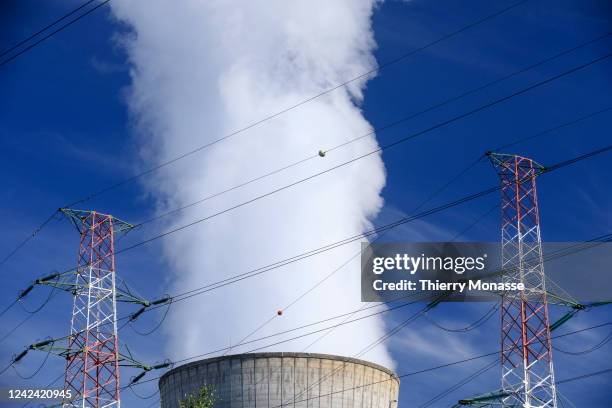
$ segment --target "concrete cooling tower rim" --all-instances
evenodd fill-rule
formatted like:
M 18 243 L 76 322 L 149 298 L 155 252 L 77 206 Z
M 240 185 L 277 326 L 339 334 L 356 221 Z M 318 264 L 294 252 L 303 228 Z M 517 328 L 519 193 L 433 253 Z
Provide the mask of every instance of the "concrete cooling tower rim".
M 187 369 L 194 366 L 213 363 L 218 361 L 236 359 L 248 360 L 262 358 L 280 358 L 284 357 L 295 358 L 305 358 L 324 359 L 356 364 L 367 366 L 385 373 L 394 378 L 399 382 L 398 376 L 391 370 L 381 365 L 364 360 L 351 357 L 327 354 L 296 352 L 265 352 L 263 353 L 247 353 L 222 356 L 199 360 L 176 367 L 168 371 L 162 375 L 158 383 L 161 389 L 161 384 L 165 381 L 167 377 L 175 372 Z

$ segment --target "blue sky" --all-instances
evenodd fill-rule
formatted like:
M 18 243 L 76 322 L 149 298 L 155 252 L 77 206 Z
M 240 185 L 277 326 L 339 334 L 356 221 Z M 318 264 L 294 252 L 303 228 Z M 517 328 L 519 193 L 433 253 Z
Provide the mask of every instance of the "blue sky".
M 0 252 L 5 254 L 55 208 L 132 175 L 141 166 L 125 100 L 129 77 L 125 56 L 114 40 L 120 28 L 103 8 L 0 69 L 0 169 L 3 173 L 0 213 L 5 224 L 0 239 Z M 378 127 L 500 77 L 610 31 L 612 8 L 606 1 L 568 1 L 532 0 L 509 12 L 381 71 L 368 85 L 362 107 L 366 119 Z M 386 204 L 377 222 L 382 223 L 401 214 L 409 214 L 425 198 L 487 150 L 539 132 L 593 112 L 612 107 L 610 92 L 612 62 L 607 60 L 383 153 L 388 178 L 383 194 Z M 579 241 L 612 231 L 610 178 L 612 161 L 606 154 L 543 177 L 538 184 L 544 241 Z M 512 3 L 503 1 L 386 1 L 374 13 L 373 28 L 378 47 L 374 55 L 380 64 Z M 470 355 L 493 351 L 498 347 L 499 321 L 495 317 L 478 329 L 465 334 L 445 333 L 420 320 L 390 342 L 399 375 Z M 610 37 L 464 99 L 376 135 L 381 145 L 419 130 L 611 51 Z M 53 221 L 39 236 L 0 269 L 4 278 L 0 293 L 5 304 L 32 279 L 53 270 L 72 267 L 78 243 L 76 234 L 65 221 Z M 511 152 L 528 156 L 546 165 L 610 144 L 608 124 L 611 111 L 514 147 Z M 0 20 L 4 33 L 0 46 L 3 50 L 76 5 L 72 0 L 42 4 L 29 0 L 2 5 Z M 497 202 L 495 195 L 397 229 L 391 239 L 448 240 Z M 4 362 L 22 347 L 48 335 L 59 338 L 68 331 L 70 299 L 62 293 L 0 345 L 0 359 Z M 156 243 L 122 256 L 120 267 L 142 294 L 163 295 L 164 274 Z M 401 387 L 400 407 L 417 406 L 483 365 L 485 361 L 405 379 Z M 152 199 L 138 183 L 129 183 L 87 204 L 131 222 L 141 220 L 153 212 Z M 578 406 L 605 407 L 612 405 L 611 374 L 559 386 L 562 393 Z M 609 367 L 611 345 L 581 357 L 555 353 L 556 378 L 563 379 Z M 432 201 L 433 206 L 494 185 L 498 181 L 488 163 L 481 162 Z M 478 318 L 490 305 L 446 305 L 436 308 L 431 317 L 458 328 Z M 159 361 L 164 337 L 140 337 L 129 329 L 121 337 L 142 360 Z M 446 407 L 460 398 L 495 389 L 500 385 L 496 368 L 432 406 Z M 62 371 L 63 362 L 55 358 L 33 380 L 21 381 L 11 370 L 0 378 L 0 384 L 46 384 Z M 493 211 L 463 237 L 469 240 L 495 241 L 499 235 L 498 213 Z M 559 342 L 559 347 L 576 350 L 587 348 L 608 334 L 605 328 Z M 608 321 L 609 311 L 602 309 L 583 313 L 566 325 L 567 331 Z M 2 319 L 0 335 L 27 315 L 17 307 Z M 19 368 L 24 376 L 36 369 L 44 355 L 31 357 Z M 126 406 L 145 407 L 152 401 L 142 401 L 125 391 Z M 24 303 L 31 309 L 44 300 L 43 289 Z M 402 309 L 387 316 L 389 327 L 409 313 Z M 143 330 L 155 323 L 157 315 L 138 323 Z M 140 389 L 145 396 L 155 391 L 152 383 Z M 135 242 L 148 234 L 138 231 L 130 239 Z M 553 307 L 553 317 L 566 312 Z

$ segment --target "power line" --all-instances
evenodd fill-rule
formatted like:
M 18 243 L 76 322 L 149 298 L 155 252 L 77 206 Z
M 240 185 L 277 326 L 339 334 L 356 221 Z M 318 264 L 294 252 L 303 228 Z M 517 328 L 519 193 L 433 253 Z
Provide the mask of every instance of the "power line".
M 577 376 L 558 381 L 555 382 L 555 385 L 576 381 L 608 373 L 608 372 L 612 372 L 612 367 L 606 369 Z M 490 401 L 495 398 L 499 398 L 501 393 L 501 392 L 493 393 L 489 396 L 488 401 Z M 455 408 L 460 406 L 471 405 L 475 405 L 471 403 L 468 404 L 463 400 L 456 404 L 452 406 Z M 575 405 L 565 397 L 557 390 L 557 393 L 562 396 L 573 406 Z M 451 394 L 449 393 L 455 390 L 451 390 L 450 392 L 446 393 L 446 395 Z M 492 403 L 488 402 L 487 406 Z M 450 389 L 446 390 L 449 391 Z
M 357 386 L 335 391 L 322 395 L 294 401 L 292 403 L 304 402 L 316 398 L 324 397 L 351 390 L 393 380 L 396 378 L 400 379 L 422 374 L 478 360 L 487 357 L 499 354 L 502 350 L 498 350 L 491 352 L 482 354 L 451 362 L 407 373 L 405 373 L 389 379 L 381 380 Z M 612 321 L 588 327 L 565 333 L 550 337 L 553 339 L 564 337 L 607 326 L 612 325 Z M 159 380 L 161 376 L 147 379 L 134 384 L 133 386 L 140 385 L 154 381 Z M 201 356 L 195 356 L 187 360 L 199 358 Z M 569 380 L 574 381 L 580 378 L 570 379 Z M 127 386 L 123 386 L 122 389 L 127 388 Z M 290 341 L 293 339 L 289 339 L 285 341 Z M 274 343 L 273 345 L 280 344 L 278 343 Z M 563 380 L 564 382 L 568 382 L 567 380 Z M 609 370 L 602 370 L 606 372 Z
M 357 356 L 361 356 L 380 344 L 385 340 L 397 333 L 404 327 L 415 320 L 421 315 L 435 305 L 437 303 L 429 303 L 428 305 L 402 322 L 394 328 L 391 332 L 387 333 L 364 348 Z M 272 344 L 250 350 L 249 353 L 275 345 L 307 336 L 320 331 L 318 330 L 313 332 L 304 334 Z M 192 357 L 172 362 L 176 364 L 188 361 L 194 358 L 202 357 L 202 355 Z M 152 379 L 128 385 L 127 388 L 138 384 L 142 384 L 160 378 L 160 376 Z
M 57 24 L 90 4 L 97 0 L 89 0 L 76 8 L 70 11 L 46 26 L 37 31 L 32 34 L 11 47 L 0 53 L 0 57 L 2 57 L 33 39 Z
M 398 376 L 394 378 L 401 378 L 414 375 L 419 374 L 441 368 L 443 368 L 462 363 L 471 361 L 500 353 L 501 350 L 495 352 L 469 358 L 460 361 L 442 365 L 436 367 Z M 451 392 L 485 372 L 493 367 L 498 362 L 495 360 L 490 363 L 459 383 L 452 387 L 453 389 Z M 612 324 L 612 321 L 604 324 L 599 325 L 589 328 L 582 329 L 575 331 L 552 337 L 553 338 L 562 337 L 582 332 L 594 328 Z M 607 369 L 600 372 L 585 375 L 562 381 L 563 382 L 567 382 L 589 377 L 611 371 L 612 369 Z M 353 389 L 382 382 L 390 381 L 387 379 L 368 384 L 357 387 L 353 387 L 336 392 L 349 391 Z M 291 403 L 295 403 L 307 401 L 311 399 L 318 398 L 327 395 L 318 395 L 320 396 L 307 398 L 299 401 L 294 399 Z M 425 407 L 429 406 L 440 398 L 435 398 L 435 401 L 427 402 Z M 287 404 L 282 404 L 274 408 L 278 408 Z M 335 391 L 328 395 L 336 393 Z
M 496 203 L 486 211 L 476 218 L 465 228 L 454 235 L 452 240 L 455 240 L 466 233 L 481 222 L 484 219 L 496 209 L 500 207 L 499 203 Z
M 474 379 L 478 376 L 483 373 L 482 369 L 472 374 L 467 378 L 459 382 L 447 389 L 443 392 L 439 394 L 427 403 L 418 408 L 425 408 L 431 405 L 431 403 L 435 402 L 451 393 Z M 585 374 L 579 376 L 573 377 L 555 382 L 555 385 L 576 381 L 608 373 L 608 372 L 612 372 L 612 368 L 607 368 L 607 369 Z M 493 363 L 497 363 L 496 359 Z M 493 367 L 494 365 L 487 369 L 487 370 Z M 459 405 L 464 405 L 460 403 Z M 454 407 L 459 406 L 455 405 Z M 572 402 L 568 400 L 570 403 Z
M 359 358 L 373 349 L 391 337 L 398 333 L 404 328 L 416 320 L 438 304 L 438 300 L 434 300 L 406 319 L 398 324 L 389 332 L 384 334 L 364 348 L 352 357 Z M 327 378 L 333 377 L 336 373 L 345 367 L 347 363 L 345 361 L 341 366 L 336 369 L 331 371 L 328 375 L 322 376 L 316 383 L 309 386 L 305 389 L 286 402 L 281 402 L 281 404 L 271 408 L 278 408 L 288 404 L 295 404 L 297 399 L 302 395 L 307 394 L 315 386 L 319 385 Z M 437 299 L 441 299 L 445 296 L 441 296 Z
M 282 260 L 257 269 L 240 274 L 194 289 L 175 295 L 171 297 L 173 302 L 181 301 L 237 282 L 289 264 L 327 251 L 334 248 L 394 227 L 449 208 L 499 190 L 499 185 L 485 190 L 409 217 L 405 217 L 394 222 L 346 239 Z M 586 159 L 593 157 L 593 152 L 590 152 L 563 162 L 563 166 L 556 165 L 549 167 L 553 169 L 545 172 L 550 172 Z M 610 146 L 597 150 L 598 154 L 612 150 L 612 144 Z M 154 310 L 159 307 L 163 307 L 163 304 L 146 309 L 147 311 Z M 129 319 L 133 315 L 129 315 L 118 319 L 119 321 Z M 224 348 L 219 351 L 224 351 L 228 348 Z
M 0 261 L 0 267 L 5 263 L 21 249 L 31 240 L 36 237 L 45 226 L 55 218 L 59 211 L 60 210 L 56 210 L 39 225 L 34 229 L 32 233 L 23 240 L 12 250 L 4 257 Z
M 0 311 L 0 317 L 1 317 L 11 309 L 19 300 L 19 298 L 17 298 L 3 309 L 1 313 Z
M 522 0 L 476 21 L 471 23 L 420 47 L 405 53 L 391 60 L 385 62 L 381 64 L 376 68 L 363 73 L 344 82 L 340 83 L 312 96 L 300 101 L 277 112 L 264 117 L 242 128 L 236 130 L 226 135 L 173 158 L 102 189 L 91 193 L 65 206 L 70 207 L 83 203 L 103 194 L 165 167 L 214 145 L 230 138 L 286 113 L 356 81 L 369 76 L 392 65 L 396 64 L 417 53 L 425 50 L 441 42 L 449 39 L 461 33 L 500 15 L 527 2 L 529 0 Z M 92 12 L 96 9 L 108 3 L 111 0 L 105 0 L 94 8 L 57 30 L 53 32 L 28 48 L 30 49 L 41 42 L 70 25 L 79 19 Z M 44 227 L 47 223 L 43 223 L 35 231 Z M 7 260 L 0 261 L 0 266 Z M 8 61 L 4 61 L 0 65 L 4 65 Z M 55 212 L 48 218 L 52 218 L 56 212 Z M 8 257 L 13 256 L 12 252 Z
M 557 347 L 553 347 L 555 350 L 565 354 L 576 356 L 588 354 L 597 350 L 601 348 L 611 340 L 612 340 L 612 330 L 606 337 L 596 344 L 595 345 L 584 350 L 578 351 L 570 351 L 561 349 Z
M 345 321 L 326 327 L 298 335 L 293 337 L 247 351 L 251 352 L 267 348 L 290 341 L 302 338 L 358 321 L 402 308 L 426 299 L 422 298 L 387 309 L 357 318 L 350 321 Z M 357 310 L 352 312 L 346 313 L 283 331 L 243 343 L 254 343 L 271 338 L 321 324 L 322 323 L 338 319 L 342 317 L 349 316 L 361 310 Z M 233 347 L 229 346 L 208 352 L 173 362 L 179 363 L 229 350 Z M 404 322 L 385 337 L 385 339 L 395 334 L 400 329 L 415 318 L 413 315 L 407 322 Z M 568 255 L 569 253 L 565 252 L 554 256 L 546 257 L 544 261 L 546 261 Z M 429 304 L 424 310 L 430 309 L 437 304 L 435 300 Z M 590 327 L 593 328 L 602 327 L 611 324 L 612 322 Z M 593 243 L 599 242 L 599 237 L 589 241 Z M 368 309 L 381 306 L 381 304 L 377 304 L 368 307 Z M 578 333 L 589 329 L 582 329 L 568 334 Z M 568 335 L 565 334 L 555 336 L 552 338 L 559 338 Z M 603 236 L 609 240 L 612 233 Z M 573 251 L 576 252 L 584 250 L 579 248 Z M 416 295 L 408 295 L 403 298 L 413 297 Z M 362 354 L 368 351 L 372 348 L 370 345 L 369 349 L 363 351 Z M 118 321 L 128 318 L 129 316 L 118 319 Z M 55 338 L 54 342 L 61 340 Z M 561 321 L 567 321 L 563 317 Z M 389 301 L 388 304 L 395 302 Z
M 46 364 L 51 353 L 50 349 L 46 354 L 41 364 L 40 365 L 32 374 L 25 376 L 20 373 L 14 365 L 11 366 L 17 375 L 19 377 L 24 380 L 32 379 L 34 377 L 43 369 Z
M 246 126 L 185 153 L 142 172 L 123 181 L 91 195 L 86 199 L 88 200 L 111 189 L 113 189 L 142 176 L 158 170 L 186 157 L 201 151 L 218 143 L 284 114 L 336 90 L 344 87 L 356 81 L 367 77 L 392 65 L 396 64 L 417 53 L 425 50 L 435 45 L 451 38 L 480 24 L 507 12 L 527 2 L 529 0 L 522 0 L 496 12 L 460 28 L 454 31 L 420 47 L 403 54 L 393 59 L 380 64 L 374 69 L 369 70 L 346 81 L 335 85 L 297 103 L 256 121 Z
M 340 323 L 327 328 L 324 328 L 320 330 L 303 335 L 297 336 L 289 340 L 300 338 L 320 332 L 330 331 L 334 329 L 347 323 L 350 323 L 354 321 L 361 320 L 361 318 L 352 321 L 346 322 L 346 319 Z M 571 253 L 576 252 L 583 250 L 579 248 L 574 250 L 573 252 L 567 252 L 559 254 L 553 254 L 550 256 L 545 258 L 545 262 L 551 259 L 556 259 L 560 257 L 566 256 Z M 610 233 L 601 237 L 598 237 L 589 241 L 590 242 L 598 242 L 602 239 L 610 239 Z M 344 316 L 350 316 L 355 313 L 361 311 L 356 309 L 356 311 L 342 315 L 334 317 L 334 319 Z M 484 316 L 470 326 L 478 325 L 482 324 L 482 320 L 486 317 Z M 367 316 L 362 317 L 364 318 L 374 316 L 381 313 L 384 313 L 388 310 L 380 312 Z M 281 341 L 267 346 L 263 348 L 269 347 L 273 345 L 284 343 L 286 341 Z M 232 349 L 232 347 L 229 347 L 222 349 L 216 351 L 227 351 Z M 256 348 L 258 349 L 250 350 L 249 352 L 255 351 L 262 348 Z M 262 339 L 257 339 L 248 343 L 255 342 Z M 367 308 L 376 307 L 380 305 L 374 305 Z M 399 307 L 395 307 L 388 311 L 394 310 Z M 205 355 L 200 355 L 198 357 L 202 357 Z M 556 337 L 563 337 L 563 335 L 559 335 L 561 336 Z M 294 329 L 290 330 L 294 332 Z M 278 335 L 278 333 L 272 336 Z M 391 333 L 392 336 L 395 333 Z M 405 305 L 399 306 L 404 307 Z
M 351 320 L 333 324 L 292 338 L 281 341 L 274 344 L 280 344 L 292 340 L 321 332 L 329 329 L 333 327 L 337 327 L 353 323 L 386 313 L 401 309 L 424 300 L 424 298 L 420 298 L 409 302 L 405 302 L 389 308 L 369 314 L 355 318 Z M 299 331 L 311 327 L 315 327 L 324 323 L 336 320 L 354 313 L 354 311 L 337 315 L 278 332 L 245 342 L 242 344 L 251 344 L 259 342 L 283 335 Z M 230 350 L 233 346 L 228 347 L 224 347 L 184 359 L 175 361 L 174 363 L 179 363 L 195 358 L 199 358 Z M 382 304 L 374 304 L 365 309 L 379 308 Z M 53 339 L 53 343 L 61 340 L 66 339 L 71 336 L 67 336 L 57 339 Z M 127 320 L 129 316 L 117 319 L 117 321 Z M 415 297 L 416 295 L 412 294 L 404 297 L 405 298 Z M 390 304 L 398 301 L 391 301 L 384 304 Z M 114 322 L 110 322 L 107 324 L 114 324 Z M 271 347 L 268 345 L 263 348 Z
M 357 251 L 356 253 L 326 276 L 296 298 L 279 311 L 282 313 L 290 308 L 310 293 L 317 289 L 321 285 L 360 255 L 361 251 Z M 419 210 L 461 177 L 475 166 L 478 162 L 473 162 L 444 184 L 429 195 L 418 205 L 414 209 L 411 213 L 412 214 Z M 234 347 L 240 346 L 243 342 L 261 330 L 279 316 L 278 312 L 277 312 L 240 340 Z M 329 329 L 331 330 L 323 334 L 308 345 L 303 351 L 309 348 L 333 331 L 333 329 Z M 368 246 L 379 240 L 390 231 L 389 229 L 375 238 Z M 365 306 L 345 318 L 348 319 L 361 310 L 365 309 Z
M 549 133 L 560 128 L 574 124 L 582 120 L 592 117 L 597 114 L 605 112 L 612 108 L 608 108 L 591 113 L 581 117 L 554 127 L 550 128 L 527 137 L 511 143 L 513 145 L 521 142 L 527 139 L 532 139 L 539 136 Z M 468 170 L 476 164 L 480 159 L 479 159 L 472 163 L 465 169 L 458 174 L 446 184 L 432 194 L 423 202 L 415 208 L 415 210 L 421 207 L 432 199 L 451 183 L 455 181 Z M 265 321 L 261 326 L 257 328 L 246 337 L 247 338 L 258 331 L 272 320 L 275 316 Z M 17 303 L 17 299 L 7 306 L 0 315 L 0 317 L 5 313 L 12 307 Z M 20 327 L 28 320 L 33 316 L 29 316 L 23 321 L 18 324 L 14 329 L 15 330 Z M 268 265 L 272 269 L 279 267 L 284 266 L 283 261 L 279 265 L 274 266 L 279 263 Z M 249 273 L 253 272 L 257 272 L 259 270 L 254 270 L 246 273 L 229 278 L 230 280 L 238 276 L 251 274 Z M 481 217 L 482 218 L 498 206 L 494 206 Z M 209 286 L 213 286 L 216 284 L 215 283 L 196 289 L 195 291 L 205 288 Z M 401 225 L 401 222 L 396 225 L 391 225 L 387 230 L 394 228 L 399 225 Z M 468 227 L 468 229 L 473 227 L 476 223 L 480 221 L 478 218 L 474 223 Z M 338 267 L 338 270 L 346 265 L 346 263 Z M 69 272 L 73 270 L 73 268 L 63 272 L 65 273 Z M 284 261 L 290 260 L 297 257 L 293 257 L 285 260 Z M 423 216 L 428 214 L 420 214 L 416 216 Z M 463 230 L 459 235 L 464 233 L 467 230 Z M 324 247 L 322 252 L 327 251 Z M 266 272 L 268 270 L 264 270 L 260 273 Z M 458 235 L 457 235 L 452 239 L 456 239 Z M 295 261 L 299 261 L 301 259 L 295 259 Z M 335 271 L 328 276 L 328 277 L 332 275 Z M 162 317 L 162 321 L 160 324 L 164 322 Z M 0 342 L 6 338 L 5 336 Z M 301 298 L 299 298 L 294 301 L 297 301 Z M 316 286 L 311 289 L 313 289 L 318 285 L 314 285 Z M 287 306 L 291 306 L 292 303 Z M 305 257 L 312 256 L 309 255 Z M 324 281 L 327 277 L 323 279 Z M 13 331 L 12 329 L 9 333 Z M 155 309 L 156 307 L 151 308 Z
M 64 373 L 61 373 L 61 374 L 48 384 L 45 388 L 48 389 L 54 385 L 61 379 L 64 377 Z M 28 401 L 30 402 L 27 402 L 20 408 L 24 408 L 28 406 L 34 402 L 32 401 Z
M 433 105 L 427 108 L 379 127 L 367 133 L 335 146 L 324 152 L 330 152 L 374 134 L 391 128 L 433 110 L 482 90 L 558 58 L 586 46 L 601 40 L 612 34 L 606 33 L 570 48 L 494 80 Z M 158 215 L 140 222 L 137 226 L 141 226 L 202 203 L 206 201 L 276 174 L 318 157 L 317 154 L 311 155 L 292 163 L 241 183 L 193 202 Z M 117 184 L 113 185 L 68 204 L 64 207 L 71 207 L 90 200 L 97 196 L 151 172 L 187 156 L 183 155 L 165 163 L 129 178 Z M 502 147 L 512 146 L 524 141 L 532 139 L 608 111 L 612 108 L 607 108 L 562 124 L 556 127 L 511 143 Z M 0 267 L 40 232 L 55 216 L 59 210 L 57 210 L 52 214 L 27 237 L 0 261 Z
M 29 45 L 25 47 L 18 52 L 12 55 L 0 62 L 0 67 L 4 66 L 30 50 L 59 32 L 65 29 L 78 21 L 84 17 L 88 15 L 110 2 L 110 0 L 105 0 L 71 20 L 65 24 L 54 30 L 40 39 Z M 58 22 L 69 16 L 67 15 L 56 21 Z M 78 10 L 86 5 L 83 5 L 77 9 Z M 76 10 L 69 14 L 70 15 L 77 11 Z
M 497 365 L 498 360 L 494 358 L 494 360 L 455 384 L 449 388 L 440 393 L 436 395 L 432 398 L 419 406 L 418 408 L 426 408 L 430 406 L 434 403 L 460 388 L 464 385 L 472 381 Z
M 324 175 L 360 160 L 397 146 L 410 140 L 427 133 L 470 116 L 481 111 L 522 94 L 602 61 L 612 56 L 612 52 L 592 60 L 524 88 L 509 95 L 502 97 L 464 113 L 439 123 L 423 130 L 402 138 L 344 162 L 286 185 L 283 186 L 212 214 L 154 236 L 120 250 L 115 253 L 119 254 L 183 230 L 262 199 L 291 188 L 320 176 Z
M 233 280 L 234 277 L 223 280 L 224 283 L 219 285 L 213 284 L 208 285 L 206 290 L 200 290 L 204 288 L 200 288 L 174 296 L 173 301 L 185 300 L 190 297 L 210 291 L 218 288 L 255 275 L 266 271 L 262 270 L 248 276 L 244 276 L 245 274 L 240 278 Z M 582 155 L 556 164 L 548 168 L 548 172 L 555 170 L 592 157 L 596 154 L 599 154 L 612 149 L 612 144 L 611 146 L 591 152 Z M 456 201 L 411 217 L 407 217 L 396 222 L 376 229 L 378 232 L 394 226 L 400 225 L 411 220 L 416 219 L 416 217 L 431 214 L 434 210 L 439 211 L 461 202 L 465 202 L 466 198 Z M 493 191 L 497 191 L 499 187 L 485 190 L 487 194 Z M 467 197 L 471 199 L 482 195 L 482 192 Z M 299 256 L 288 259 L 292 262 L 299 260 Z M 314 250 L 305 254 L 309 256 L 316 254 Z M 272 268 L 283 266 L 282 264 L 274 263 Z M 118 320 L 130 319 L 132 316 L 127 316 Z M 365 236 L 370 235 L 373 231 L 361 235 Z M 340 241 L 341 244 L 345 244 L 347 240 Z M 157 307 L 153 307 L 147 310 L 152 310 Z M 329 246 L 322 248 L 328 250 Z M 184 297 L 177 299 L 178 296 Z M 188 296 L 182 296 L 188 294 Z M 23 321 L 20 325 L 24 323 Z
M 464 327 L 460 328 L 449 328 L 442 325 L 437 322 L 427 315 L 424 316 L 431 324 L 440 329 L 444 331 L 456 333 L 463 333 L 468 332 L 475 329 L 479 327 L 488 321 L 498 310 L 500 304 L 496 302 L 492 307 L 487 310 L 485 314 L 472 323 Z
M 348 243 L 374 234 L 434 213 L 441 211 L 499 190 L 502 187 L 496 186 L 485 190 L 409 217 L 405 217 L 390 224 L 385 225 L 355 236 L 319 248 L 315 250 L 309 251 L 268 265 L 264 267 L 253 270 L 200 287 L 171 297 L 172 302 L 178 302 L 237 282 L 289 264 L 318 254 Z M 544 174 L 592 157 L 596 154 L 600 154 L 607 151 L 612 150 L 612 144 L 610 146 L 569 159 L 549 167 L 544 172 Z M 118 321 L 122 320 L 131 319 L 133 315 L 129 315 L 118 319 Z M 150 307 L 144 311 L 154 310 L 162 305 Z
M 334 328 L 350 324 L 397 310 L 401 309 L 424 300 L 425 299 L 419 299 L 413 301 L 407 302 L 388 308 L 349 320 L 337 323 L 283 340 L 270 344 L 251 349 L 245 353 L 248 353 L 267 348 L 290 341 L 302 338 Z M 297 327 L 247 341 L 245 341 L 242 345 L 255 343 L 285 334 L 291 333 L 302 329 L 319 325 L 326 322 L 336 320 L 340 318 L 355 313 L 351 312 L 320 320 L 316 322 L 303 325 Z M 232 349 L 233 346 L 221 348 L 201 354 L 178 360 L 174 362 L 176 364 L 188 361 L 193 359 L 207 356 Z M 378 307 L 382 305 L 378 304 L 370 307 Z
M 556 382 L 556 384 L 560 384 L 580 380 L 591 377 L 607 373 L 612 372 L 612 367 L 606 369 L 595 372 L 590 373 L 562 380 Z
M 307 258 L 330 250 L 349 243 L 387 230 L 395 227 L 445 210 L 476 199 L 497 191 L 502 187 L 495 186 L 447 203 L 416 214 L 412 216 L 404 217 L 396 221 L 344 239 L 273 263 L 215 282 L 173 296 L 174 301 L 183 300 L 193 296 L 213 290 L 269 271 Z M 549 168 L 546 173 L 557 170 L 565 166 L 593 157 L 593 153 L 599 154 L 612 150 L 612 145 L 565 161 L 563 166 L 554 165 Z
M 610 33 L 601 35 L 532 64 L 477 87 L 413 113 L 376 128 L 364 134 L 322 151 L 325 154 L 336 150 L 379 132 L 384 131 L 436 109 L 466 97 L 544 64 L 586 46 L 599 41 L 611 35 Z M 211 194 L 201 199 L 168 211 L 145 220 L 136 225 L 141 226 L 176 213 L 250 184 L 281 172 L 319 157 L 318 153 L 303 158 L 297 161 L 234 186 L 216 193 Z M 612 108 L 607 108 L 602 110 L 560 125 L 558 127 L 541 132 L 543 134 L 551 132 L 578 122 L 604 112 L 608 111 Z M 517 144 L 540 136 L 540 134 L 535 134 L 501 147 L 503 148 L 512 146 Z M 442 189 L 446 188 L 448 186 L 443 186 Z M 449 184 L 455 181 L 451 180 Z
M 477 159 L 476 161 L 469 163 L 467 167 L 466 167 L 439 188 L 430 194 L 427 198 L 414 208 L 414 210 L 410 213 L 413 215 L 424 206 L 431 201 L 452 184 L 458 180 L 476 165 L 481 159 Z M 321 340 L 325 337 L 333 332 L 334 328 L 322 334 L 306 346 L 302 351 L 305 351 Z M 387 230 L 378 236 L 368 244 L 368 249 L 375 242 L 379 240 L 391 230 Z M 360 255 L 361 251 L 357 251 L 353 257 L 343 264 L 340 268 L 342 268 L 355 258 Z M 347 320 L 353 315 L 347 316 L 346 320 Z M 427 315 L 424 316 L 428 319 Z
M 158 395 L 160 391 L 158 390 L 157 390 L 153 393 L 147 396 L 144 396 L 137 393 L 132 386 L 128 386 L 128 387 L 133 394 L 137 397 L 142 400 L 148 400 Z M 153 402 L 156 403 L 157 401 Z

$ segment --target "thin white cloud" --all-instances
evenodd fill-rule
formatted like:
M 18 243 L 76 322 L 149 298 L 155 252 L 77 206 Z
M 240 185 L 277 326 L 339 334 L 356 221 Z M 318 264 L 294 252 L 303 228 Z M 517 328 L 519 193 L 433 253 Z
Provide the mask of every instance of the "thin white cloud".
M 452 334 L 446 333 L 434 326 L 426 324 L 426 321 L 422 319 L 419 324 L 405 329 L 400 334 L 393 337 L 392 344 L 393 349 L 398 350 L 405 350 L 412 356 L 418 356 L 419 360 L 423 361 L 433 362 L 445 362 L 459 360 L 477 355 L 482 353 L 482 349 L 473 344 L 473 338 L 470 338 L 464 334 Z M 457 326 L 461 326 L 462 321 L 448 323 L 449 327 Z
M 94 70 L 102 74 L 113 74 L 126 71 L 128 69 L 125 65 L 113 62 L 106 60 L 95 55 L 91 57 L 90 62 L 91 65 Z

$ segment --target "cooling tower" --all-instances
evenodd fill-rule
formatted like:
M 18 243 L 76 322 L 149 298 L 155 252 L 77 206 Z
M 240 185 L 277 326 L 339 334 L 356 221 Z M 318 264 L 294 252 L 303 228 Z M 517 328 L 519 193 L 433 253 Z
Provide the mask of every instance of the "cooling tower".
M 399 380 L 393 372 L 381 366 L 362 360 L 331 355 L 305 353 L 273 352 L 269 353 L 241 354 L 214 358 L 193 362 L 173 369 L 164 374 L 159 381 L 162 408 L 179 408 L 179 403 L 185 396 L 198 391 L 202 386 L 207 385 L 213 389 L 215 397 L 215 408 L 304 408 L 397 408 Z

